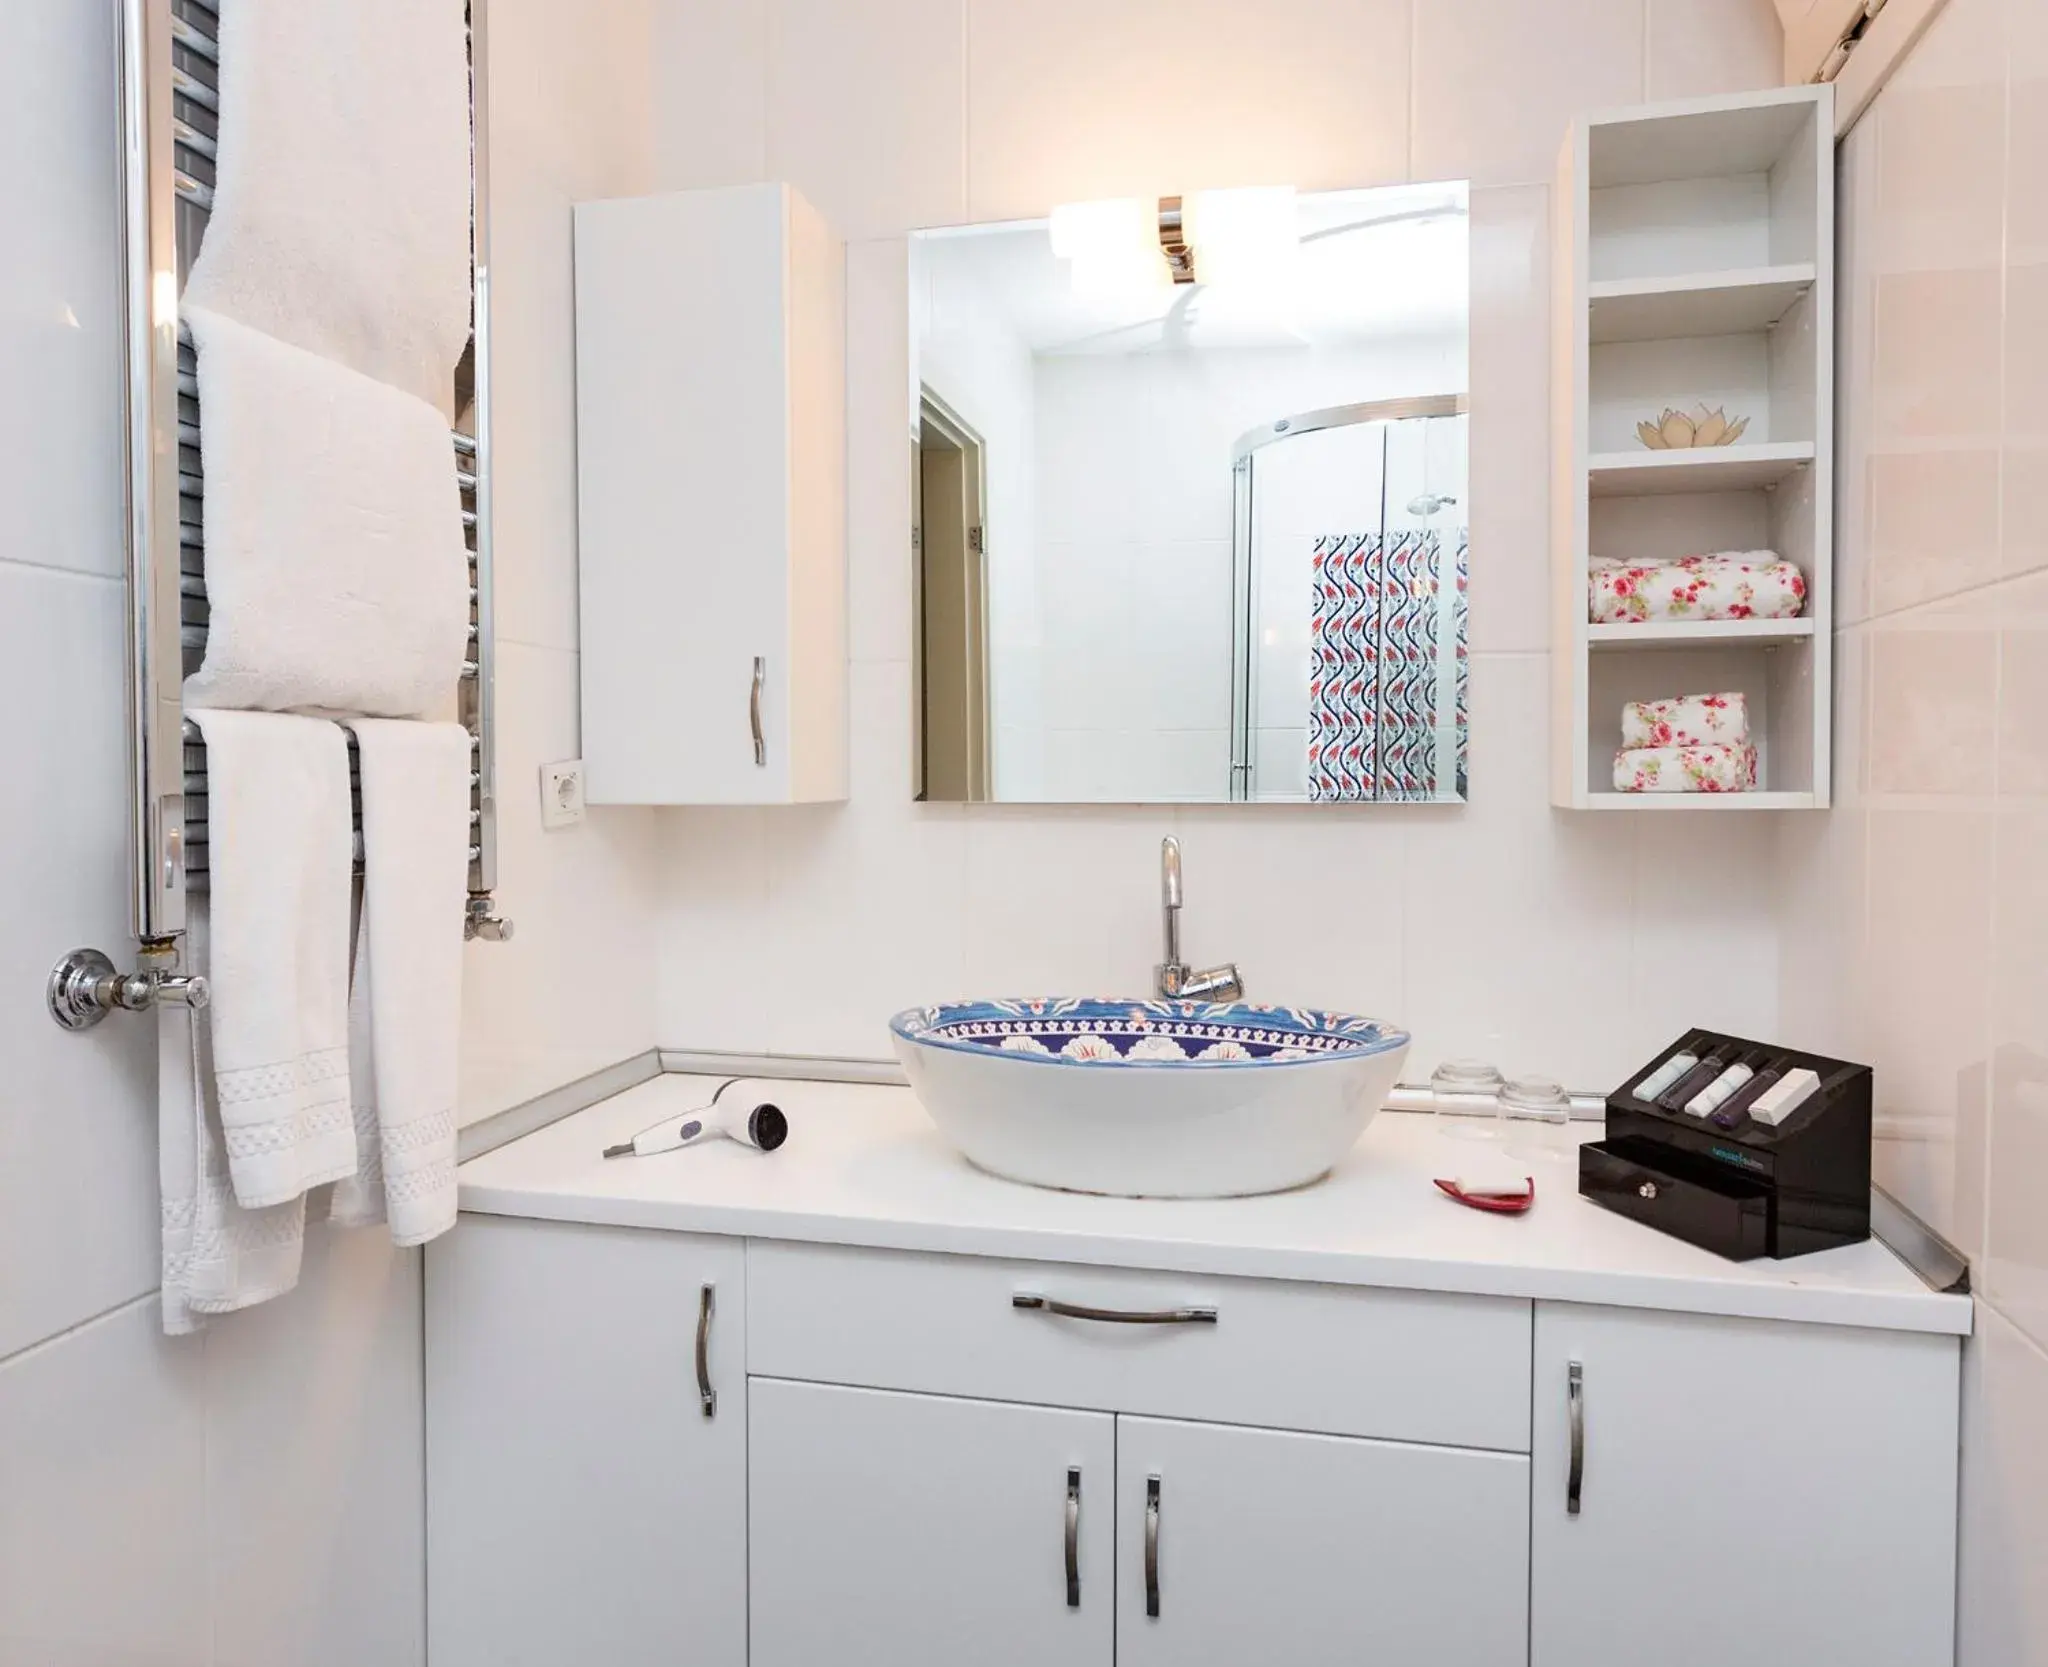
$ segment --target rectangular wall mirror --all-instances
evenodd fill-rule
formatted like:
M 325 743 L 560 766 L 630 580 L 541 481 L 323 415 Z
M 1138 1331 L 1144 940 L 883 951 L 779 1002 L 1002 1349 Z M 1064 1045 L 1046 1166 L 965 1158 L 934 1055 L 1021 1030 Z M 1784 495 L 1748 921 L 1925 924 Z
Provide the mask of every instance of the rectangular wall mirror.
M 1469 236 L 1466 186 L 1452 183 L 1308 194 L 1265 188 L 1065 205 L 1044 220 L 930 230 L 911 238 L 915 779 L 923 799 L 1012 802 L 1444 802 L 1466 797 Z

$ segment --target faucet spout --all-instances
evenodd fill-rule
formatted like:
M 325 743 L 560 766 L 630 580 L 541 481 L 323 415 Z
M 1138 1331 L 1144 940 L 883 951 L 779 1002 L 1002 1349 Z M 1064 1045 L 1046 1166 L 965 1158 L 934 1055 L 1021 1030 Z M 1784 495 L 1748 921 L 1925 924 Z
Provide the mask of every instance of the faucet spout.
M 1234 963 L 1198 971 L 1183 961 L 1180 944 L 1180 914 L 1183 903 L 1181 852 L 1178 838 L 1168 835 L 1161 841 L 1161 887 L 1164 960 L 1155 970 L 1157 994 L 1168 999 L 1237 1000 L 1243 995 L 1243 982 Z

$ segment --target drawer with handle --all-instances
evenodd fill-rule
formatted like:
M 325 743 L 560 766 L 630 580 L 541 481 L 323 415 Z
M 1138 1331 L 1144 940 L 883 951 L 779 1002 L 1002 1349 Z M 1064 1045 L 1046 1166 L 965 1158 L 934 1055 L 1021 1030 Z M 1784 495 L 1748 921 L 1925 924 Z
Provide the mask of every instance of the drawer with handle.
M 1519 1452 L 1528 1451 L 1531 1307 L 1520 1300 L 752 1241 L 748 1245 L 748 1370 L 752 1375 Z

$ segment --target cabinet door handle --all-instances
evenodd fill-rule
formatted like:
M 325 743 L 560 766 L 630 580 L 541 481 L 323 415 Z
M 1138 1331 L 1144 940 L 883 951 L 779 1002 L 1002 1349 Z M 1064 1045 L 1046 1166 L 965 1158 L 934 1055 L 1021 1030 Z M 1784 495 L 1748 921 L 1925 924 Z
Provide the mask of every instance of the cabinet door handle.
M 762 712 L 762 707 L 765 678 L 765 657 L 755 655 L 753 659 L 749 706 L 749 714 L 754 760 L 757 767 L 765 767 L 767 761 Z
M 1160 1617 L 1159 1546 L 1161 1503 L 1161 1477 L 1155 1475 L 1148 1477 L 1144 1523 L 1144 1570 L 1147 1618 L 1156 1619 Z
M 1585 1451 L 1583 1368 L 1581 1363 L 1575 1360 L 1568 1364 L 1568 1408 L 1570 1443 L 1566 1506 L 1568 1515 L 1576 1517 L 1580 1514 Z
M 717 1396 L 710 1379 L 709 1354 L 710 1331 L 715 1309 L 715 1286 L 706 1282 L 701 1289 L 695 1343 L 695 1367 L 703 1416 L 708 1420 L 716 1416 Z
M 1081 1471 L 1079 1467 L 1070 1467 L 1068 1471 L 1064 1513 L 1064 1535 L 1063 1540 L 1067 1607 L 1077 1610 L 1080 1606 L 1080 1576 L 1078 1550 L 1081 1490 Z
M 1069 1303 L 1034 1293 L 1013 1293 L 1013 1308 L 1040 1312 L 1059 1317 L 1105 1323 L 1145 1325 L 1198 1324 L 1216 1324 L 1219 1312 L 1213 1307 L 1193 1306 L 1161 1310 L 1133 1310 L 1107 1309 Z

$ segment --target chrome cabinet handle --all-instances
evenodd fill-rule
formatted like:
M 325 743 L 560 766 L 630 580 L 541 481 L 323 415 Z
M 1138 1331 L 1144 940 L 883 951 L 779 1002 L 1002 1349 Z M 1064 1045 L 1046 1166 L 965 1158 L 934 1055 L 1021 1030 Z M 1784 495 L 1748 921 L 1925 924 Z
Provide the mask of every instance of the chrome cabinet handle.
M 717 1402 L 716 1392 L 710 1380 L 709 1365 L 709 1349 L 710 1331 L 715 1309 L 715 1286 L 706 1282 L 701 1289 L 695 1344 L 695 1367 L 703 1416 L 707 1419 L 715 1417 Z
M 1567 1514 L 1575 1517 L 1580 1514 L 1585 1450 L 1583 1368 L 1581 1363 L 1575 1360 L 1568 1364 L 1568 1408 L 1570 1432 L 1570 1453 L 1567 1483 Z
M 1160 1310 L 1131 1310 L 1107 1309 L 1068 1303 L 1038 1294 L 1018 1292 L 1012 1295 L 1013 1309 L 1036 1311 L 1059 1317 L 1105 1323 L 1143 1325 L 1216 1324 L 1219 1312 L 1213 1307 L 1193 1306 Z
M 1159 1567 L 1159 1544 L 1161 1501 L 1161 1477 L 1154 1475 L 1148 1478 L 1144 1525 L 1144 1570 L 1147 1618 L 1158 1619 L 1160 1614 Z
M 753 660 L 749 710 L 751 734 L 756 767 L 765 767 L 767 760 L 762 715 L 762 704 L 765 679 L 765 657 L 755 656 Z
M 1064 1551 L 1067 1607 L 1077 1610 L 1080 1606 L 1080 1576 L 1078 1556 L 1078 1539 L 1080 1512 L 1081 1469 L 1071 1466 L 1068 1471 L 1064 1513 Z

